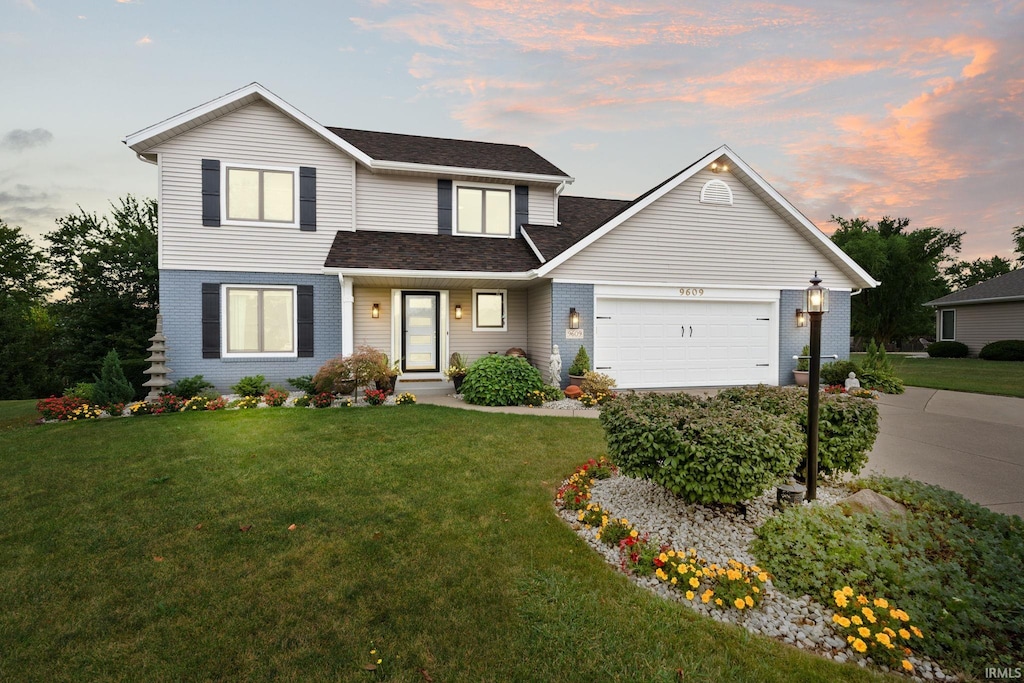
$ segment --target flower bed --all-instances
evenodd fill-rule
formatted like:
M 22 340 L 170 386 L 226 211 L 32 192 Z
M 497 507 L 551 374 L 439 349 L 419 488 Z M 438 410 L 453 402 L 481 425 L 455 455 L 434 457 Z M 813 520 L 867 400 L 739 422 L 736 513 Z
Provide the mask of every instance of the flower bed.
M 751 557 L 750 546 L 758 526 L 774 516 L 774 491 L 739 506 L 687 504 L 653 482 L 618 476 L 612 463 L 604 464 L 608 477 L 593 476 L 594 464 L 608 461 L 600 460 L 577 469 L 560 487 L 555 501 L 563 519 L 603 557 L 639 585 L 667 599 L 679 602 L 710 618 L 739 625 L 747 629 L 842 662 L 848 661 L 939 680 L 950 678 L 932 660 L 906 650 L 921 640 L 910 627 L 910 616 L 881 596 L 862 596 L 872 604 L 874 623 L 866 625 L 867 614 L 856 615 L 839 604 L 817 602 L 806 594 L 794 598 L 779 591 L 768 572 Z M 807 507 L 822 507 L 836 502 L 850 491 L 825 484 L 819 488 L 819 501 Z M 855 595 L 850 605 L 863 609 Z M 912 637 L 904 640 L 901 628 Z M 851 631 L 843 625 L 848 618 Z M 859 628 L 869 629 L 866 637 Z

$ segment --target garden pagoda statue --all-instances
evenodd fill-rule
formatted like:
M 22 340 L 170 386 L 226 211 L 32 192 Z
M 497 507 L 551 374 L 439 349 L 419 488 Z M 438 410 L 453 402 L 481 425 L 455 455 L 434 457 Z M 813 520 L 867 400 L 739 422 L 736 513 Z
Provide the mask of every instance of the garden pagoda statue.
M 145 398 L 146 402 L 154 402 L 158 400 L 162 391 L 173 383 L 166 377 L 172 370 L 166 366 L 166 339 L 162 329 L 162 314 L 158 313 L 156 321 L 156 334 L 148 339 L 152 344 L 146 349 L 152 353 L 146 360 L 151 363 L 150 367 L 143 372 L 151 377 L 142 385 L 151 389 Z

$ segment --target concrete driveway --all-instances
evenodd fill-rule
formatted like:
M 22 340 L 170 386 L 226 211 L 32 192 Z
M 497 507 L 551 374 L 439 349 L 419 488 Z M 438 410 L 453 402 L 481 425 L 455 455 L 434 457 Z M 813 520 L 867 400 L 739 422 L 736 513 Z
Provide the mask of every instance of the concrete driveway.
M 880 432 L 865 470 L 896 476 L 906 476 L 956 491 L 968 498 L 997 512 L 1024 516 L 1024 399 L 908 387 L 905 394 L 898 396 L 883 395 L 879 400 Z

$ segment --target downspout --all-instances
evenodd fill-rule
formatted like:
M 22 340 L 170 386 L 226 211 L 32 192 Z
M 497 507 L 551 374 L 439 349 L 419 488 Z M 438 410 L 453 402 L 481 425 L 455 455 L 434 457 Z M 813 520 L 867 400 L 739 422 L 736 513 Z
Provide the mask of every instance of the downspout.
M 558 219 L 558 199 L 566 187 L 567 181 L 563 181 L 556 187 L 554 195 L 554 222 L 555 226 L 561 225 Z
M 154 165 L 158 165 L 158 162 L 147 158 L 142 154 L 141 153 L 137 153 L 136 155 L 138 159 L 144 162 Z

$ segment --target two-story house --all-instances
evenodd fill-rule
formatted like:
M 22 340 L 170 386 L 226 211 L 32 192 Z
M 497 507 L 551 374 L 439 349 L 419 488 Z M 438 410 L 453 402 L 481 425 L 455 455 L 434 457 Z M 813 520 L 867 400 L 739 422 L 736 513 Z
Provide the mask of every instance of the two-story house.
M 809 279 L 816 270 L 833 295 L 823 328 L 823 353 L 848 356 L 850 293 L 878 284 L 727 146 L 716 149 L 632 201 L 563 196 L 573 178 L 528 147 L 326 127 L 255 83 L 128 136 L 124 141 L 140 158 L 158 166 L 160 302 L 174 378 L 201 374 L 224 389 L 245 375 L 262 374 L 274 382 L 314 372 L 328 359 L 367 343 L 402 361 L 403 379 L 441 380 L 451 351 L 470 359 L 519 346 L 539 368 L 546 368 L 555 344 L 566 370 L 581 345 L 586 346 L 595 367 L 628 388 L 790 383 L 793 359 L 808 339 L 796 316 Z

